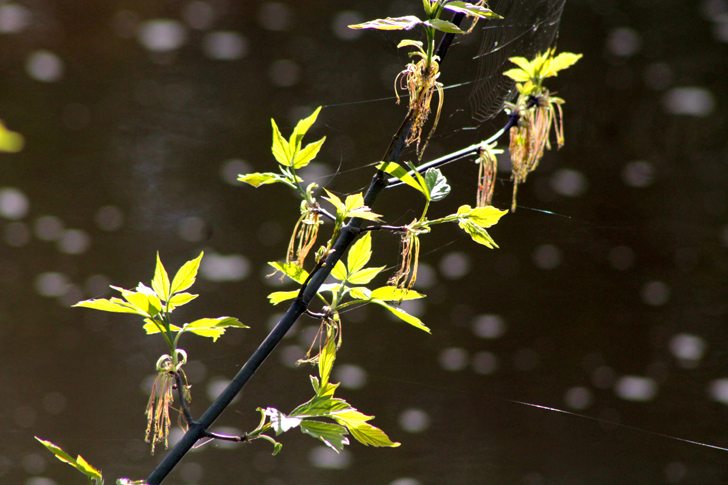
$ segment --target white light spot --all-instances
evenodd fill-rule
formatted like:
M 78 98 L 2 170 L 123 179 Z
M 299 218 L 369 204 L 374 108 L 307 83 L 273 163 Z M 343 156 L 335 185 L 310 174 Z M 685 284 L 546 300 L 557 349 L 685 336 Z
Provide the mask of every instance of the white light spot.
M 588 182 L 585 176 L 576 170 L 568 169 L 560 169 L 553 174 L 550 180 L 551 188 L 558 194 L 570 197 L 578 197 L 584 194 L 588 188 Z
M 426 263 L 421 262 L 418 267 L 417 279 L 414 285 L 414 289 L 427 289 L 433 287 L 437 282 L 436 272 L 432 266 Z
M 300 79 L 300 68 L 296 63 L 290 60 L 279 60 L 272 63 L 268 70 L 268 74 L 274 85 L 281 87 L 291 87 L 298 83 Z
M 348 27 L 350 25 L 362 23 L 365 19 L 359 12 L 353 11 L 342 11 L 335 15 L 332 21 L 332 29 L 337 37 L 343 40 L 353 40 L 359 38 L 362 34 L 362 30 L 355 30 Z
M 412 433 L 419 433 L 424 431 L 430 426 L 430 416 L 424 411 L 416 408 L 412 408 L 404 411 L 399 418 L 399 425 L 406 431 Z
M 633 266 L 635 259 L 635 254 L 633 250 L 626 246 L 618 246 L 609 250 L 608 258 L 612 267 L 620 271 L 625 271 Z
M 688 471 L 685 465 L 679 462 L 673 462 L 668 464 L 665 468 L 664 472 L 666 481 L 671 484 L 676 484 L 682 481 Z
M 186 40 L 187 33 L 185 27 L 179 22 L 175 20 L 163 19 L 156 19 L 144 22 L 139 27 L 137 36 L 139 41 L 146 49 L 156 52 L 166 52 L 175 50 L 181 47 Z
M 618 379 L 615 385 L 615 392 L 619 398 L 631 401 L 648 401 L 654 399 L 658 390 L 658 385 L 653 379 L 649 378 L 634 376 L 625 376 Z
M 206 2 L 202 1 L 193 1 L 188 3 L 183 7 L 181 15 L 187 24 L 192 28 L 198 30 L 206 30 L 212 26 L 215 16 L 213 8 Z
M 674 88 L 666 92 L 663 101 L 663 105 L 666 111 L 671 114 L 701 117 L 705 117 L 709 115 L 714 111 L 715 103 L 713 94 L 705 88 L 695 87 L 684 87 L 682 88 Z
M 630 28 L 619 28 L 611 31 L 609 34 L 607 42 L 607 48 L 613 55 L 621 57 L 630 57 L 639 51 L 642 44 L 642 40 L 639 34 L 634 30 Z
M 263 4 L 258 12 L 258 22 L 264 29 L 274 31 L 283 31 L 290 28 L 293 18 L 293 13 L 287 5 L 275 2 L 268 2 Z
M 103 206 L 95 213 L 95 222 L 102 230 L 109 231 L 120 229 L 124 222 L 124 216 L 120 209 L 114 206 Z
M 649 162 L 643 161 L 634 161 L 628 163 L 623 167 L 621 175 L 624 182 L 627 186 L 638 188 L 642 188 L 651 185 L 654 181 L 654 168 Z
M 404 477 L 393 480 L 389 485 L 421 485 L 420 481 L 416 479 L 407 477 Z
M 244 279 L 248 276 L 250 269 L 250 264 L 248 260 L 245 256 L 238 254 L 233 254 L 226 256 L 221 255 L 214 252 L 208 252 L 202 260 L 200 270 L 202 277 L 211 281 L 223 282 L 228 281 L 239 281 Z
M 353 390 L 360 389 L 366 385 L 367 379 L 367 373 L 361 366 L 350 364 L 336 366 L 334 373 L 336 381 L 340 382 L 342 387 Z
M 0 6 L 0 33 L 7 34 L 12 34 L 21 32 L 30 24 L 32 17 L 30 10 L 20 5 L 13 3 L 7 3 Z
M 301 347 L 297 345 L 290 345 L 283 348 L 280 353 L 280 358 L 283 364 L 287 367 L 291 368 L 295 368 L 299 360 L 303 359 L 305 355 L 305 351 Z
M 441 367 L 446 370 L 451 371 L 460 371 L 466 368 L 468 364 L 468 354 L 466 350 L 458 347 L 452 347 L 444 349 L 440 352 L 438 360 Z
M 708 391 L 709 396 L 712 400 L 728 405 L 728 378 L 723 378 L 712 381 L 709 386 Z
M 702 358 L 705 352 L 707 346 L 705 340 L 697 336 L 684 333 L 675 335 L 671 339 L 669 345 L 670 350 L 679 361 L 682 367 L 691 368 L 696 367 L 698 363 Z
M 567 406 L 573 409 L 580 410 L 586 409 L 591 405 L 593 398 L 592 392 L 587 387 L 575 387 L 568 389 L 564 397 Z
M 85 231 L 77 229 L 64 230 L 57 243 L 59 251 L 66 254 L 81 254 L 87 251 L 91 243 L 91 238 Z
M 559 248 L 553 245 L 545 244 L 537 247 L 533 254 L 533 259 L 534 263 L 538 268 L 547 270 L 556 268 L 562 263 L 562 254 Z
M 673 72 L 669 65 L 660 62 L 658 63 L 653 63 L 646 67 L 643 73 L 643 78 L 646 86 L 654 90 L 660 91 L 669 87 L 672 82 Z
M 210 401 L 215 401 L 220 394 L 225 390 L 230 383 L 230 380 L 224 377 L 213 377 L 208 384 L 206 388 L 206 392 L 207 396 Z M 240 397 L 239 393 L 231 402 L 236 402 Z
M 10 187 L 0 188 L 0 216 L 13 220 L 21 219 L 26 216 L 29 209 L 29 201 L 23 192 L 16 188 Z
M 50 478 L 44 477 L 32 477 L 27 479 L 24 483 L 24 485 L 57 485 L 57 482 Z
M 487 314 L 476 317 L 472 325 L 473 333 L 480 338 L 493 339 L 500 337 L 506 332 L 506 324 L 504 319 L 498 315 Z
M 488 375 L 494 373 L 498 368 L 498 359 L 492 352 L 482 351 L 473 355 L 472 364 L 473 370 L 477 373 L 483 375 Z
M 246 56 L 248 52 L 248 43 L 247 39 L 237 32 L 223 31 L 208 33 L 203 39 L 202 47 L 205 54 L 212 59 L 221 60 L 233 60 L 240 59 Z
M 298 339 L 299 344 L 303 347 L 309 348 L 316 339 L 320 337 L 320 333 L 321 327 L 318 325 L 309 325 L 301 329 Z
M 471 262 L 470 264 L 470 259 L 467 254 L 460 252 L 453 252 L 444 256 L 439 263 L 439 269 L 442 275 L 446 278 L 452 280 L 458 279 L 466 275 L 470 270 Z
M 644 285 L 641 291 L 642 298 L 645 303 L 652 306 L 662 306 L 670 299 L 670 289 L 668 285 L 661 281 L 652 281 Z
M 14 222 L 6 225 L 4 232 L 4 239 L 7 245 L 14 247 L 21 247 L 27 244 L 30 240 L 30 231 L 27 226 L 27 225 L 21 222 Z
M 310 450 L 309 455 L 309 462 L 314 466 L 318 468 L 331 469 L 344 469 L 349 467 L 352 461 L 351 454 L 346 450 L 338 452 L 326 446 L 318 446 Z
M 724 42 L 728 42 L 728 15 L 723 14 L 719 17 L 715 18 L 712 27 L 713 34 L 715 38 L 719 41 Z
M 426 305 L 424 299 L 417 299 L 415 300 L 408 300 L 402 301 L 399 307 L 406 312 L 416 317 L 421 317 L 425 314 L 426 310 Z M 397 316 L 394 320 L 398 320 Z
M 35 281 L 35 286 L 36 290 L 40 295 L 48 297 L 56 297 L 61 296 L 66 293 L 70 284 L 65 274 L 54 272 L 47 272 L 39 274 Z
M 206 224 L 202 218 L 194 216 L 182 218 L 178 224 L 178 234 L 181 239 L 191 242 L 198 242 L 204 240 Z
M 40 50 L 30 54 L 26 61 L 26 71 L 30 77 L 36 80 L 44 82 L 54 82 L 60 80 L 64 73 L 64 68 L 63 61 L 55 54 L 46 50 Z

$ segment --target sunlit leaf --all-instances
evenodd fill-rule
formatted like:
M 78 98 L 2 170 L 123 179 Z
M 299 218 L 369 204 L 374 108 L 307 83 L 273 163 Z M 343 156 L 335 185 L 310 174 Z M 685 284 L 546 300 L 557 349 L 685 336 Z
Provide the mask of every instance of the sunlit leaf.
M 112 302 L 106 299 L 93 299 L 79 302 L 73 305 L 73 307 L 81 307 L 95 309 L 103 311 L 121 313 L 130 313 L 142 315 L 143 313 L 125 303 L 123 304 Z
M 145 319 L 146 323 L 143 325 L 143 329 L 145 330 L 148 335 L 159 333 L 161 332 L 160 326 L 148 319 Z M 178 326 L 171 324 L 169 329 L 173 332 L 178 332 L 183 329 Z
M 431 200 L 431 196 L 429 188 L 423 176 L 417 171 L 417 167 L 411 162 L 407 162 L 407 166 L 408 165 L 415 178 L 422 189 L 422 192 L 428 200 Z
M 430 193 L 430 197 L 432 201 L 438 201 L 444 198 L 449 194 L 451 189 L 447 182 L 447 180 L 442 174 L 440 170 L 436 168 L 431 168 L 426 171 L 424 178 L 428 189 Z
M 371 292 L 368 288 L 364 287 L 354 287 L 349 289 L 349 295 L 353 298 L 361 300 L 367 300 L 371 299 Z
M 333 364 L 336 357 L 336 346 L 335 339 L 330 337 L 327 341 L 326 345 L 322 350 L 319 357 L 319 375 L 321 379 L 321 386 L 325 386 L 328 382 Z
M 102 476 L 101 472 L 93 467 L 84 459 L 79 455 L 75 460 L 74 458 L 52 442 L 43 440 L 35 436 L 36 441 L 37 440 L 56 456 L 57 459 L 72 466 L 91 479 L 102 480 Z
M 9 130 L 0 120 L 0 152 L 17 153 L 23 149 L 25 142 L 23 135 L 19 133 Z
M 84 459 L 79 454 L 76 460 L 77 468 L 90 478 L 101 479 L 102 477 L 101 472 L 93 467 Z
M 368 220 L 375 221 L 379 221 L 381 216 L 382 215 L 372 212 L 370 208 L 366 206 L 363 206 L 359 208 L 349 211 L 347 214 L 348 217 L 355 217 Z
M 523 70 L 530 79 L 534 76 L 534 71 L 532 63 L 527 59 L 523 57 L 512 57 L 508 59 L 515 64 Z
M 347 256 L 347 267 L 349 272 L 352 273 L 357 271 L 364 267 L 369 262 L 372 253 L 371 248 L 371 232 L 366 232 L 350 249 Z
M 348 27 L 352 29 L 366 29 L 389 30 L 410 30 L 422 22 L 420 19 L 414 16 L 405 16 L 401 17 L 378 19 L 359 24 L 349 25 Z
M 308 434 L 319 439 L 338 453 L 343 450 L 344 445 L 349 445 L 349 440 L 345 435 L 349 434 L 346 428 L 337 424 L 308 420 L 303 420 L 300 424 L 300 428 L 303 433 Z
M 308 165 L 317 155 L 326 139 L 324 136 L 323 138 L 315 142 L 308 144 L 304 149 L 297 152 L 294 158 L 293 167 L 295 169 L 299 169 L 304 167 Z
M 322 108 L 320 105 L 312 114 L 298 122 L 290 138 L 289 145 L 289 152 L 291 156 L 298 152 L 301 146 L 301 140 L 315 122 Z M 319 141 L 323 144 L 323 139 Z
M 391 286 L 384 286 L 371 291 L 370 297 L 374 299 L 386 301 L 399 301 L 417 299 L 426 297 L 425 296 L 413 290 L 408 290 L 403 288 L 399 288 Z
M 342 286 L 338 283 L 324 283 L 326 284 L 322 284 L 319 288 L 318 293 L 320 293 L 328 291 L 336 291 Z
M 560 70 L 566 69 L 576 63 L 583 55 L 566 52 L 563 52 L 553 58 L 551 58 L 545 66 L 541 74 L 544 77 L 556 76 Z
M 373 299 L 372 302 L 381 306 L 387 309 L 393 314 L 402 320 L 418 328 L 427 332 L 427 333 L 431 333 L 430 329 L 423 324 L 422 321 L 410 314 L 400 308 L 392 306 L 382 300 Z
M 254 173 L 243 175 L 239 175 L 237 180 L 240 181 L 245 182 L 255 187 L 258 187 L 262 185 L 277 183 L 279 182 L 286 183 L 287 179 L 278 174 L 269 172 L 262 173 Z
M 354 438 L 361 443 L 368 446 L 383 447 L 398 447 L 402 444 L 398 442 L 392 442 L 386 434 L 380 429 L 366 422 L 356 422 L 345 423 L 349 431 Z M 333 417 L 339 422 L 338 415 Z
M 224 316 L 226 317 L 210 318 L 203 318 L 184 325 L 182 331 L 193 333 L 200 336 L 213 338 L 214 342 L 224 333 L 226 328 L 232 327 L 239 328 L 249 328 L 236 318 Z
M 339 259 L 330 274 L 335 278 L 341 281 L 345 280 L 347 277 L 347 271 L 345 265 Z
M 494 248 L 498 248 L 498 246 L 485 229 L 471 221 L 466 219 L 461 219 L 458 224 L 464 230 L 469 234 L 474 241 L 492 249 Z
M 424 25 L 430 26 L 441 32 L 459 34 L 464 34 L 465 32 L 456 25 L 449 21 L 444 20 L 440 19 L 433 19 L 423 22 Z
M 523 70 L 519 68 L 514 68 L 503 72 L 503 75 L 508 77 L 517 82 L 521 83 L 529 81 L 531 78 L 528 73 Z
M 287 276 L 299 284 L 303 284 L 309 276 L 308 272 L 302 268 L 292 263 L 269 262 L 268 264 L 277 270 L 283 272 Z
M 458 213 L 458 219 L 467 219 L 484 228 L 488 228 L 498 223 L 498 222 L 508 211 L 504 210 L 500 210 L 492 206 L 480 207 L 473 209 L 468 205 L 459 206 Z
M 385 266 L 379 267 L 365 268 L 355 272 L 349 275 L 348 281 L 352 284 L 367 284 L 382 271 L 386 268 Z
M 169 300 L 170 294 L 170 281 L 167 272 L 162 263 L 158 251 L 157 254 L 156 266 L 153 280 L 152 281 L 152 287 L 159 297 L 165 301 Z
M 316 384 L 318 381 L 313 375 L 312 382 L 317 393 L 311 400 L 299 406 L 290 413 L 290 416 L 303 418 L 320 417 L 330 417 L 335 413 L 352 408 L 345 400 L 331 397 L 339 384 L 334 385 L 329 383 L 322 387 Z
M 271 119 L 273 134 L 272 153 L 277 162 L 284 166 L 290 166 L 290 157 L 288 141 L 283 138 L 274 120 Z
M 268 299 L 272 305 L 276 305 L 284 301 L 287 301 L 296 298 L 300 292 L 299 290 L 295 290 L 291 291 L 286 291 L 274 292 L 268 295 Z
M 170 310 L 175 309 L 173 308 L 179 307 L 188 303 L 198 297 L 199 295 L 183 292 L 181 293 L 177 293 L 171 297 L 169 302 Z
M 201 252 L 199 256 L 196 258 L 183 264 L 176 274 L 171 284 L 171 293 L 174 294 L 185 290 L 189 288 L 194 284 L 200 264 L 202 258 L 205 252 Z
M 416 47 L 422 50 L 423 43 L 421 41 L 417 41 L 409 39 L 403 39 L 397 46 L 397 48 L 412 46 Z
M 495 18 L 504 18 L 499 15 L 484 7 L 461 1 L 453 1 L 444 5 L 444 8 L 456 12 L 462 13 L 471 17 L 477 17 L 482 19 Z
M 277 436 L 291 429 L 297 427 L 303 419 L 295 417 L 290 417 L 278 410 L 270 407 L 265 409 L 265 415 L 270 418 L 271 425 Z
M 384 171 L 395 177 L 406 184 L 422 193 L 423 195 L 427 196 L 426 189 L 420 186 L 419 182 L 412 177 L 405 168 L 394 162 L 386 163 L 386 168 L 384 161 L 377 166 L 381 170 L 384 166 Z
M 339 197 L 333 194 L 324 188 L 324 190 L 328 195 L 328 197 L 321 197 L 332 203 L 336 209 L 337 213 L 343 218 L 346 214 L 346 207 Z

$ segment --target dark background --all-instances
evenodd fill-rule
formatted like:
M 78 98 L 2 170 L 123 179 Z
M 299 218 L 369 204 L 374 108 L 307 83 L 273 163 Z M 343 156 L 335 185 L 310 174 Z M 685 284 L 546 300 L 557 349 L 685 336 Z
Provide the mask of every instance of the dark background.
M 608 484 L 715 484 L 728 482 L 727 452 L 658 435 L 662 434 L 727 448 L 728 334 L 725 327 L 727 254 L 726 101 L 728 3 L 723 0 L 573 0 L 566 3 L 557 48 L 585 56 L 548 85 L 565 99 L 566 147 L 549 153 L 519 192 L 520 208 L 489 231 L 501 248 L 493 251 L 475 244 L 455 226 L 442 226 L 422 240 L 421 290 L 430 297 L 411 309 L 434 331 L 432 336 L 390 319 L 377 307 L 344 313 L 344 345 L 338 355 L 340 395 L 367 414 L 402 447 L 395 449 L 366 448 L 355 441 L 339 458 L 296 430 L 282 436 L 283 452 L 273 459 L 265 441 L 227 449 L 208 444 L 186 458 L 165 483 L 352 484 L 424 485 L 437 483 Z M 396 47 L 402 33 L 346 33 L 341 25 L 389 15 L 421 14 L 420 2 L 325 1 L 297 2 L 17 0 L 0 2 L 0 119 L 27 138 L 22 153 L 0 155 L 0 473 L 3 483 L 83 483 L 83 477 L 48 454 L 32 436 L 51 440 L 103 470 L 110 484 L 118 477 L 145 478 L 165 451 L 151 457 L 143 439 L 148 381 L 165 347 L 160 337 L 146 337 L 135 317 L 68 308 L 81 299 L 110 296 L 109 283 L 129 288 L 151 280 L 157 250 L 171 273 L 205 249 L 203 272 L 193 290 L 202 296 L 179 312 L 179 318 L 236 315 L 252 328 L 229 331 L 217 344 L 191 335 L 181 339 L 190 359 L 194 414 L 200 416 L 221 384 L 233 376 L 262 339 L 282 307 L 272 308 L 264 297 L 278 286 L 265 262 L 282 259 L 299 207 L 293 193 L 281 184 L 255 189 L 233 181 L 239 172 L 273 170 L 269 119 L 275 118 L 285 134 L 316 106 L 325 105 L 309 139 L 328 138 L 309 174 L 342 196 L 366 186 L 378 161 L 406 110 L 392 99 L 394 77 L 407 59 Z M 303 319 L 216 424 L 238 434 L 257 425 L 256 406 L 289 410 L 310 397 L 309 368 L 290 365 L 307 349 L 316 321 Z M 446 154 L 491 135 L 506 121 L 503 115 L 472 130 L 462 131 L 468 86 L 446 91 L 444 117 L 425 158 Z M 475 200 L 477 167 L 468 160 L 445 168 L 454 192 L 430 211 L 434 218 Z M 421 209 L 421 201 L 406 188 L 387 191 L 374 209 L 392 223 L 408 223 Z M 441 80 L 446 85 L 472 78 L 477 41 L 464 41 L 443 64 Z M 374 264 L 396 264 L 397 237 L 376 233 Z M 509 207 L 511 187 L 505 170 L 496 189 L 495 205 Z M 574 412 L 581 417 L 521 404 L 517 401 Z M 160 28 L 167 43 L 153 43 Z

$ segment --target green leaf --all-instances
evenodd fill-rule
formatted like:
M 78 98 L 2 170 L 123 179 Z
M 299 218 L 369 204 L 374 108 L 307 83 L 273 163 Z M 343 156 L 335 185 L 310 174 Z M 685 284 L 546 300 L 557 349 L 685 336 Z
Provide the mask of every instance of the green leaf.
M 337 216 L 343 219 L 346 215 L 346 207 L 339 197 L 333 194 L 324 188 L 324 190 L 328 195 L 328 197 L 321 197 L 324 199 L 329 201 L 335 208 L 337 212 Z
M 371 300 L 371 292 L 368 288 L 364 287 L 354 287 L 349 289 L 349 295 L 353 298 L 360 300 Z
M 527 59 L 523 57 L 512 57 L 508 59 L 515 64 L 523 70 L 529 78 L 534 77 L 534 67 L 532 63 Z
M 344 445 L 349 445 L 349 440 L 345 435 L 349 434 L 346 428 L 337 424 L 323 422 L 310 420 L 303 420 L 300 424 L 300 428 L 303 433 L 308 434 L 319 439 L 338 453 L 343 450 Z
M 269 172 L 262 173 L 254 173 L 243 175 L 239 175 L 237 180 L 240 181 L 245 182 L 257 188 L 262 185 L 271 184 L 280 182 L 285 183 L 289 181 L 285 178 L 278 174 Z
M 414 16 L 405 16 L 401 17 L 378 19 L 359 24 L 349 25 L 348 27 L 352 29 L 366 29 L 389 30 L 410 30 L 423 22 L 418 18 Z
M 159 298 L 139 292 L 124 292 L 123 295 L 127 302 L 139 311 L 138 313 L 151 318 L 158 314 L 161 310 L 161 303 Z
M 468 205 L 464 205 L 459 207 L 457 215 L 459 219 L 468 219 L 481 227 L 488 228 L 496 224 L 508 211 L 504 210 L 500 210 L 492 206 L 480 207 L 473 209 Z
M 146 322 L 143 326 L 144 331 L 145 329 L 147 335 L 155 334 L 161 332 L 160 326 L 148 319 L 145 319 Z M 178 332 L 183 329 L 177 325 L 170 324 L 170 331 L 174 332 Z
M 503 17 L 482 6 L 476 5 L 461 1 L 453 1 L 444 5 L 444 8 L 456 12 L 462 13 L 471 17 L 477 17 L 482 19 L 495 18 L 503 18 Z
M 301 142 L 304 136 L 310 128 L 315 122 L 322 108 L 320 105 L 313 113 L 306 118 L 299 121 L 296 126 L 290 138 L 289 145 L 289 152 L 291 156 L 295 154 L 300 150 Z M 323 144 L 323 139 L 319 141 Z M 295 165 L 294 168 L 298 168 Z
M 321 380 L 321 388 L 325 387 L 328 382 L 330 375 L 336 356 L 336 347 L 335 338 L 329 337 L 326 345 L 320 354 L 318 363 L 319 367 L 319 373 Z
M 100 310 L 109 312 L 124 313 L 143 314 L 126 303 L 127 302 L 121 303 L 113 302 L 106 299 L 93 299 L 79 302 L 73 305 L 73 307 L 81 307 Z M 116 300 L 121 301 L 117 297 Z
M 362 414 L 355 410 L 334 414 L 334 419 L 339 423 L 346 426 L 353 437 L 358 441 L 366 446 L 385 447 L 398 447 L 402 444 L 398 442 L 392 442 L 386 434 L 380 429 L 368 423 L 364 420 L 350 419 L 346 419 L 347 415 L 357 414 L 362 415 L 369 419 L 374 418 Z
M 512 79 L 517 82 L 527 82 L 532 78 L 522 69 L 518 68 L 514 68 L 506 71 L 502 74 Z
M 59 447 L 52 442 L 43 440 L 35 436 L 36 441 L 37 440 L 56 456 L 57 459 L 72 466 L 88 477 L 89 479 L 98 480 L 103 480 L 101 472 L 90 465 L 80 455 L 75 459 Z
M 339 259 L 335 265 L 332 271 L 331 270 L 331 275 L 338 280 L 343 281 L 347 278 L 347 271 L 345 265 Z
M 317 155 L 326 139 L 325 135 L 323 138 L 315 142 L 310 143 L 302 150 L 296 153 L 293 163 L 293 168 L 298 169 L 302 168 L 308 165 Z
M 353 210 L 352 210 L 347 213 L 347 217 L 354 217 L 368 220 L 373 221 L 380 221 L 381 215 L 376 213 L 371 212 L 371 209 L 367 206 L 362 206 L 358 208 Z
M 276 305 L 284 301 L 287 301 L 296 298 L 300 292 L 300 290 L 295 290 L 291 291 L 286 291 L 274 292 L 268 295 L 268 299 L 272 305 Z
M 274 120 L 271 119 L 273 134 L 272 153 L 277 162 L 284 166 L 290 166 L 290 151 L 288 142 L 282 136 Z
M 199 295 L 182 292 L 183 293 L 178 293 L 171 297 L 169 303 L 168 301 L 170 307 L 170 311 L 176 308 L 184 305 L 197 298 Z
M 334 413 L 351 408 L 349 404 L 342 399 L 334 398 L 332 396 L 338 385 L 328 384 L 322 387 L 317 385 L 318 380 L 313 376 L 311 376 L 317 395 L 307 402 L 299 406 L 290 413 L 290 416 L 303 418 L 320 417 L 331 417 Z
M 299 284 L 303 284 L 309 276 L 308 272 L 302 268 L 292 263 L 269 262 L 268 264 L 277 270 L 283 272 L 287 276 Z
M 367 231 L 350 249 L 347 256 L 347 268 L 350 273 L 354 273 L 364 267 L 369 261 L 372 255 L 371 246 L 371 232 Z
M 372 302 L 381 306 L 385 308 L 402 320 L 428 333 L 431 333 L 430 329 L 423 324 L 422 321 L 398 307 L 391 306 L 382 300 L 372 299 Z
M 485 229 L 470 220 L 465 219 L 461 219 L 458 224 L 464 230 L 469 234 L 474 241 L 492 249 L 494 248 L 498 248 L 498 246 Z
M 430 192 L 427 184 L 425 180 L 422 176 L 418 171 L 416 166 L 411 162 L 406 162 L 418 183 L 422 188 L 422 192 L 428 200 L 432 200 Z
M 241 328 L 249 328 L 237 319 L 232 317 L 219 317 L 217 318 L 205 318 L 197 320 L 187 324 L 183 325 L 181 331 L 186 332 L 190 332 L 200 336 L 212 338 L 215 342 L 219 337 L 225 333 L 226 328 L 232 327 Z
M 424 25 L 429 26 L 439 31 L 447 33 L 460 34 L 466 33 L 456 25 L 451 22 L 445 20 L 439 19 L 432 19 L 427 21 L 423 22 Z
M 395 177 L 406 184 L 420 192 L 427 197 L 426 188 L 423 188 L 408 172 L 405 168 L 394 162 L 386 163 L 386 168 L 384 161 L 376 167 L 381 170 L 384 166 L 384 171 Z
M 152 287 L 159 297 L 165 301 L 169 299 L 171 293 L 170 290 L 170 281 L 167 273 L 162 263 L 158 251 L 155 271 L 153 280 L 152 281 Z
M 426 171 L 424 179 L 430 193 L 431 201 L 438 201 L 444 198 L 449 194 L 451 189 L 447 182 L 447 180 L 442 174 L 440 170 L 436 168 L 431 168 Z
M 200 263 L 204 253 L 202 251 L 198 257 L 185 263 L 177 272 L 171 284 L 171 294 L 183 291 L 191 287 L 195 282 Z
M 566 52 L 564 52 L 555 57 L 550 59 L 542 71 L 542 76 L 547 77 L 556 76 L 558 72 L 571 66 L 577 62 L 583 55 Z
M 426 296 L 415 291 L 391 286 L 384 286 L 371 291 L 370 298 L 385 301 L 397 301 L 410 300 L 422 298 Z
M 386 268 L 385 266 L 379 267 L 365 268 L 355 272 L 349 275 L 348 281 L 352 284 L 367 284 L 382 271 Z
M 0 152 L 16 153 L 22 150 L 25 143 L 23 135 L 21 134 L 7 129 L 5 125 L 0 120 Z
M 398 49 L 404 47 L 413 46 L 424 52 L 422 48 L 423 47 L 423 43 L 421 41 L 417 41 L 409 39 L 405 39 L 401 41 L 400 42 L 397 46 Z
M 273 428 L 277 436 L 287 431 L 296 427 L 301 423 L 302 419 L 295 417 L 290 417 L 275 408 L 270 407 L 265 409 L 264 414 L 270 418 L 271 427 Z

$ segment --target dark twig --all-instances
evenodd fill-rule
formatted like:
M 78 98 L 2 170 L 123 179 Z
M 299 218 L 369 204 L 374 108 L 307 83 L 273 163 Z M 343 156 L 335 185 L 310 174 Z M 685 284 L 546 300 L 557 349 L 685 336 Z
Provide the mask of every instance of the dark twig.
M 185 398 L 185 394 L 179 370 L 178 372 L 174 372 L 175 380 L 183 414 L 187 423 L 188 427 L 192 426 L 194 424 L 194 420 L 192 415 L 189 409 L 187 401 Z
M 249 442 L 248 438 L 246 434 L 239 436 L 219 434 L 213 432 L 207 431 L 204 433 L 204 437 L 211 438 L 219 440 L 235 442 Z
M 336 220 L 336 217 L 324 209 L 319 207 L 320 208 L 313 209 L 312 212 L 322 215 L 333 222 L 337 221 Z
M 208 429 L 222 413 L 242 389 L 306 309 L 337 262 L 355 239 L 363 222 L 361 218 L 353 218 L 342 228 L 339 236 L 327 257 L 324 265 L 310 274 L 299 295 L 292 303 L 283 317 L 251 356 L 238 373 L 199 420 L 190 426 L 187 432 L 151 473 L 146 481 L 148 485 L 158 485 L 194 445 L 199 440 L 205 437 Z M 388 183 L 384 171 L 377 170 L 364 197 L 364 204 L 371 208 L 379 195 Z M 412 123 L 403 123 L 388 156 L 385 160 L 394 162 L 400 153 Z M 444 46 L 446 35 L 438 48 L 437 54 L 442 62 L 452 35 Z M 463 16 L 457 13 L 452 20 L 458 26 Z
M 406 226 L 400 226 L 378 225 L 374 225 L 361 228 L 362 231 L 373 231 L 386 230 L 394 232 L 405 232 L 410 229 Z

